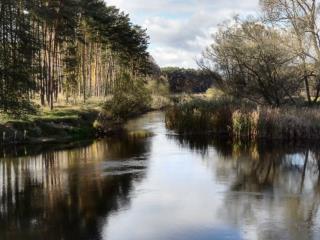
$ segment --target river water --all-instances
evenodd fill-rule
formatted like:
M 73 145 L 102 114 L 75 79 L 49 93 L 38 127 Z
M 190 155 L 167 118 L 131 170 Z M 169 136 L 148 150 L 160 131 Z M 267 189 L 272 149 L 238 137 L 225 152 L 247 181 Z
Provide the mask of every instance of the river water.
M 31 146 L 13 147 L 1 149 L 0 172 L 0 239 L 11 240 L 19 239 L 74 240 L 159 240 L 264 239 L 268 240 L 289 239 L 320 239 L 320 215 L 319 211 L 320 197 L 320 153 L 315 146 L 304 147 L 295 145 L 285 146 L 281 144 L 254 144 L 247 146 L 220 141 L 216 141 L 204 136 L 186 138 L 176 135 L 165 128 L 164 114 L 160 112 L 148 114 L 127 124 L 128 134 L 121 137 L 84 143 L 62 150 L 56 147 Z

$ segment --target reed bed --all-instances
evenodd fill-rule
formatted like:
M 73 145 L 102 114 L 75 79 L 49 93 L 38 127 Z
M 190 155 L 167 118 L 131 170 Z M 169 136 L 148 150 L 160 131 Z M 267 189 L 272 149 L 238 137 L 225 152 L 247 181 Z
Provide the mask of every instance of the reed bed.
M 320 108 L 308 108 L 286 107 L 279 108 L 263 107 L 259 107 L 246 103 L 239 103 L 229 99 L 221 99 L 208 101 L 206 100 L 197 99 L 189 102 L 175 105 L 168 109 L 166 113 L 166 123 L 167 127 L 181 134 L 196 134 L 211 133 L 221 135 L 227 135 L 231 138 L 252 140 L 261 139 L 295 140 L 312 139 L 320 139 Z

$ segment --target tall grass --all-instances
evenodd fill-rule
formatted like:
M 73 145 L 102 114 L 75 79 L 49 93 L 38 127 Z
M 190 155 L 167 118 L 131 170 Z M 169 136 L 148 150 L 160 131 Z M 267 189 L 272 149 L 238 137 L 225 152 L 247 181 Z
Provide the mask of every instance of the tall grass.
M 223 99 L 208 101 L 201 99 L 194 99 L 189 101 L 176 104 L 167 110 L 166 115 L 166 124 L 168 128 L 173 129 L 180 133 L 188 134 L 201 133 L 207 132 L 221 134 L 228 134 L 232 126 L 232 114 L 236 105 L 238 105 L 233 101 L 224 97 Z
M 316 108 L 294 108 L 278 108 L 277 109 L 265 108 L 257 111 L 258 117 L 257 133 L 257 137 L 267 138 L 274 139 L 297 140 L 302 139 L 320 139 L 320 109 Z
M 320 139 L 320 109 L 316 108 L 297 108 L 289 107 L 281 108 L 259 107 L 250 104 L 237 102 L 233 100 L 223 98 L 209 101 L 197 99 L 189 102 L 175 105 L 166 111 L 166 121 L 167 127 L 176 131 L 182 134 L 191 134 L 206 133 L 223 134 L 233 138 L 249 140 L 264 139 L 295 140 L 312 139 Z

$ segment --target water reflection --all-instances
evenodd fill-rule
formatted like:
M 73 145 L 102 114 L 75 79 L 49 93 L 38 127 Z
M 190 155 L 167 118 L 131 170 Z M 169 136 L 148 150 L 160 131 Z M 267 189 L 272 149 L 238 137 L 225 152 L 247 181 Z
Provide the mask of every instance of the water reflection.
M 232 185 L 231 191 L 266 192 L 272 192 L 280 187 L 282 194 L 299 194 L 309 193 L 319 186 L 320 180 L 320 148 L 315 144 L 306 144 L 302 145 L 279 143 L 272 143 L 264 142 L 247 144 L 239 143 L 233 143 L 229 140 L 220 140 L 207 136 L 187 136 L 169 135 L 169 139 L 175 139 L 181 147 L 187 148 L 200 154 L 209 162 L 213 159 L 208 158 L 210 151 L 214 150 L 219 157 L 219 162 L 212 166 L 216 172 L 216 174 L 222 178 L 235 174 L 236 177 Z
M 190 149 L 201 154 L 208 167 L 213 171 L 217 181 L 228 186 L 223 198 L 223 204 L 219 207 L 218 215 L 231 224 L 243 229 L 243 239 L 320 239 L 320 216 L 319 212 L 320 196 L 320 150 L 318 146 L 310 143 L 301 145 L 280 143 L 269 143 L 263 142 L 247 145 L 225 141 L 219 141 L 203 136 L 199 139 L 195 136 L 173 136 L 181 147 Z M 217 161 L 212 160 L 212 150 L 218 155 Z
M 274 240 L 283 239 L 320 239 L 320 150 L 316 144 L 303 144 L 266 143 L 248 144 L 233 143 L 225 139 L 217 140 L 209 136 L 178 136 L 165 129 L 163 113 L 151 113 L 128 124 L 129 133 L 118 138 L 68 145 L 68 150 L 61 150 L 59 146 L 41 148 L 37 146 L 1 150 L 4 154 L 0 161 L 0 239 L 38 239 L 131 240 L 165 240 L 258 239 Z
M 150 143 L 144 139 L 121 138 L 112 140 L 98 141 L 86 147 L 62 151 L 51 151 L 35 156 L 26 156 L 13 158 L 7 157 L 0 160 L 0 197 L 1 201 L 0 208 L 0 239 L 48 239 L 100 239 L 101 226 L 104 222 L 104 218 L 116 211 L 130 204 L 130 196 L 134 183 L 142 180 L 145 175 L 145 170 L 147 166 L 147 157 L 150 150 Z

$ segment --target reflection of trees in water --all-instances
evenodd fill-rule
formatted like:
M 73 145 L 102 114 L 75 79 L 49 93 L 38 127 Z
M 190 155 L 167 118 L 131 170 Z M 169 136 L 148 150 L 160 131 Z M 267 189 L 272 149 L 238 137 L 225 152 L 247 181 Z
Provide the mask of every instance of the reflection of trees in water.
M 259 145 L 257 151 L 259 154 L 259 158 L 253 158 L 251 152 L 245 153 L 245 158 L 240 153 L 236 158 L 237 164 L 233 166 L 237 174 L 230 188 L 230 192 L 225 197 L 224 215 L 228 219 L 233 219 L 237 225 L 247 221 L 248 225 L 255 227 L 258 234 L 258 239 L 319 239 L 315 235 L 314 227 L 320 224 L 318 215 L 320 194 L 319 151 L 316 146 L 307 146 L 281 145 L 275 146 Z
M 272 143 L 263 142 L 252 144 L 231 143 L 226 141 L 218 141 L 208 137 L 176 136 L 176 140 L 183 146 L 191 149 L 203 155 L 207 154 L 205 160 L 213 163 L 205 165 L 211 166 L 218 181 L 229 182 L 229 190 L 225 193 L 224 205 L 220 209 L 218 215 L 222 217 L 227 221 L 238 226 L 247 225 L 250 230 L 258 235 L 253 238 L 260 239 L 320 239 L 320 214 L 319 210 L 320 200 L 320 148 L 315 144 L 288 144 L 280 142 Z M 207 152 L 210 147 L 215 149 L 219 157 L 215 158 Z
M 308 147 L 278 144 L 280 145 L 257 145 L 254 150 L 239 151 L 236 155 L 232 155 L 236 163 L 230 171 L 236 172 L 234 180 L 230 188 L 230 192 L 225 195 L 225 205 L 223 208 L 224 216 L 228 219 L 232 219 L 236 224 L 240 225 L 247 221 L 247 224 L 253 226 L 258 233 L 258 239 L 312 239 L 313 227 L 320 223 L 316 223 L 319 204 L 319 161 L 319 150 L 312 146 Z
M 179 135 L 174 134 L 170 135 L 167 135 L 168 138 L 175 141 L 181 146 L 187 148 L 200 154 L 204 156 L 208 154 L 209 147 L 210 147 L 214 146 L 218 152 L 221 156 L 228 156 L 232 150 L 232 144 L 228 138 L 222 139 L 215 138 L 210 135 Z
M 96 142 L 90 146 L 66 151 L 55 152 L 49 152 L 32 157 L 7 158 L 0 160 L 0 181 L 1 185 L 0 192 L 0 239 L 101 239 L 101 227 L 109 214 L 129 204 L 130 200 L 130 193 L 136 181 L 141 181 L 145 173 L 147 154 L 150 150 L 150 145 L 148 141 L 143 139 L 126 139 Z M 119 163 L 119 169 L 125 168 L 116 175 L 111 175 L 105 172 L 104 166 L 108 165 L 107 159 L 111 159 L 113 165 Z M 135 169 L 127 164 L 121 164 L 132 160 L 142 162 L 140 171 L 130 171 Z
M 307 192 L 312 191 L 313 187 L 318 185 L 319 177 L 319 165 L 320 161 L 318 149 L 312 146 L 308 147 L 289 145 L 273 145 L 257 144 L 250 147 L 239 151 L 231 156 L 235 162 L 233 166 L 237 173 L 237 176 L 231 189 L 235 191 L 257 191 L 259 192 L 280 190 L 282 194 L 301 194 Z
M 314 185 L 318 185 L 320 168 L 320 149 L 315 144 L 305 145 L 278 143 L 263 142 L 255 143 L 249 143 L 245 144 L 240 142 L 234 143 L 230 141 L 207 136 L 191 135 L 187 136 L 177 135 L 172 135 L 168 137 L 177 141 L 181 146 L 186 147 L 203 155 L 207 155 L 209 147 L 213 147 L 219 156 L 219 162 L 213 166 L 219 177 L 219 172 L 229 172 L 221 168 L 227 168 L 236 174 L 236 178 L 231 189 L 235 191 L 272 191 L 275 185 L 285 188 L 291 187 L 285 192 L 298 194 L 308 190 L 310 187 L 310 182 L 312 179 Z M 289 185 L 293 182 L 295 184 Z
M 86 147 L 92 144 L 94 140 L 89 140 L 87 141 L 77 141 L 65 143 L 60 143 L 54 144 L 50 143 L 46 143 L 20 144 L 4 145 L 0 145 L 0 159 L 5 158 L 11 157 L 11 158 L 15 157 L 30 156 L 42 154 L 48 152 L 64 150 L 77 148 Z

